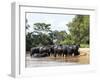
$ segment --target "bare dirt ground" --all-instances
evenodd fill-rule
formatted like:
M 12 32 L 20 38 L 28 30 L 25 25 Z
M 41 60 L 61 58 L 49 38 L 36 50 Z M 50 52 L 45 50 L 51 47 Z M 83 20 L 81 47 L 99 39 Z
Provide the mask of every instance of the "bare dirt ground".
M 49 66 L 56 66 L 69 65 L 83 64 L 89 64 L 90 60 L 89 62 L 90 56 L 90 49 L 88 48 L 80 48 L 79 51 L 80 51 L 80 55 L 78 56 L 69 56 L 65 57 L 64 55 L 64 57 L 58 56 L 56 57 L 52 56 L 48 57 L 36 58 L 32 57 L 32 59 L 30 56 L 28 51 L 25 58 L 26 58 L 26 63 L 25 61 L 26 65 L 25 63 L 26 67 L 36 67 Z

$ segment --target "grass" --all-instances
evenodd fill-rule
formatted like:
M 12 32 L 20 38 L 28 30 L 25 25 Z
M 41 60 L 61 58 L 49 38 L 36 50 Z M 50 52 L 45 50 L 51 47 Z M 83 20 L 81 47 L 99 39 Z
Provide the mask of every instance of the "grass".
M 80 44 L 80 47 L 83 48 L 89 48 L 89 44 Z

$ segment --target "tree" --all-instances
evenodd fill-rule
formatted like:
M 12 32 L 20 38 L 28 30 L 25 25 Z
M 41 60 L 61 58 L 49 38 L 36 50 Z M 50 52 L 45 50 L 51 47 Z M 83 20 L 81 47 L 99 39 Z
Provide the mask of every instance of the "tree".
M 67 35 L 66 31 L 60 31 L 54 30 L 56 31 L 52 31 L 53 39 L 55 44 L 60 44 L 63 40 L 64 42 L 64 38 L 65 39 Z
M 33 38 L 32 37 L 32 33 L 27 33 L 26 38 L 26 50 L 29 51 L 32 46 Z
M 25 22 L 26 20 L 26 29 L 29 29 L 30 25 L 28 24 L 28 20 L 26 18 Z
M 33 41 L 32 36 L 32 32 L 28 32 L 26 31 L 26 51 L 29 51 L 32 46 L 32 39 Z M 25 27 L 27 31 L 29 29 L 30 25 L 28 24 L 28 20 L 26 18 L 25 22 L 26 20 L 26 24 Z
M 72 22 L 71 22 L 67 24 L 71 37 L 71 38 L 74 42 L 75 43 L 84 43 L 89 44 L 89 16 L 87 15 L 76 15 L 75 18 L 73 18 Z
M 38 40 L 40 40 L 40 44 L 45 45 L 53 44 L 51 35 L 50 34 L 52 31 L 50 29 L 51 24 L 41 23 L 36 23 L 33 25 L 34 33 L 37 33 L 35 34 L 39 35 L 40 39 Z
M 51 32 L 50 28 L 51 24 L 41 23 L 35 23 L 33 26 L 33 27 L 35 31 L 41 33 L 39 32 L 46 33 Z

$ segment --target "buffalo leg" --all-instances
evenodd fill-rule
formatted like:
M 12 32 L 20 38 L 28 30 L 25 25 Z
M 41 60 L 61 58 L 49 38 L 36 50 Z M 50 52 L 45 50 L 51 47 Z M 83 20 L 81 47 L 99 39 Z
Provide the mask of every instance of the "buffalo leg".
M 78 51 L 74 53 L 74 56 L 76 56 L 80 55 L 80 51 L 79 53 Z

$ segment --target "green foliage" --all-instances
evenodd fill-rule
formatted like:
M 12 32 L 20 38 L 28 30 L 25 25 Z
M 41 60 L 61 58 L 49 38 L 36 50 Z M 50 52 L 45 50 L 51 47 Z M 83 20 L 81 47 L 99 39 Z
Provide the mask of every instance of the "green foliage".
M 33 42 L 32 38 L 31 34 L 32 36 L 32 33 L 28 33 L 26 36 L 26 50 L 29 51 L 32 46 L 32 42 Z
M 83 48 L 89 48 L 89 44 L 80 44 L 80 47 Z
M 39 34 L 40 39 L 39 37 L 39 44 L 46 45 L 52 44 L 53 42 L 52 43 L 52 38 L 50 34 L 51 30 L 50 29 L 51 24 L 41 23 L 35 23 L 33 26 L 35 34 L 36 32 L 38 36 Z
M 52 31 L 50 27 L 51 27 L 51 24 L 41 23 L 35 23 L 33 26 L 33 32 L 29 33 L 31 32 L 27 32 L 26 35 L 26 50 L 30 50 L 31 47 L 40 46 L 49 45 L 56 44 L 60 44 L 64 45 L 69 44 L 80 44 L 80 47 L 89 47 L 89 16 L 87 15 L 77 15 L 72 19 L 73 20 L 66 25 L 68 27 L 69 33 L 67 33 L 65 29 L 65 31 L 56 31 L 58 30 Z M 27 19 L 26 21 L 26 29 L 28 30 L 30 26 L 29 25 Z
M 34 31 L 31 33 L 27 33 L 26 36 L 26 50 L 30 50 L 30 48 L 38 46 L 48 45 L 53 44 L 53 41 L 51 32 L 50 28 L 50 24 L 40 23 L 35 23 L 33 26 Z M 27 27 L 26 28 L 27 30 Z
M 50 28 L 51 24 L 40 23 L 36 23 L 33 25 L 34 29 L 35 30 L 39 32 L 41 31 L 46 32 L 50 32 L 51 31 Z
M 74 17 L 76 18 L 73 18 L 72 22 L 71 22 L 67 24 L 69 31 L 71 35 L 72 40 L 76 43 L 80 43 L 78 44 L 83 43 L 89 44 L 89 16 L 87 15 L 78 15 L 76 16 Z
M 28 20 L 26 18 L 25 22 L 26 20 L 26 29 L 27 29 L 31 26 L 28 24 Z

